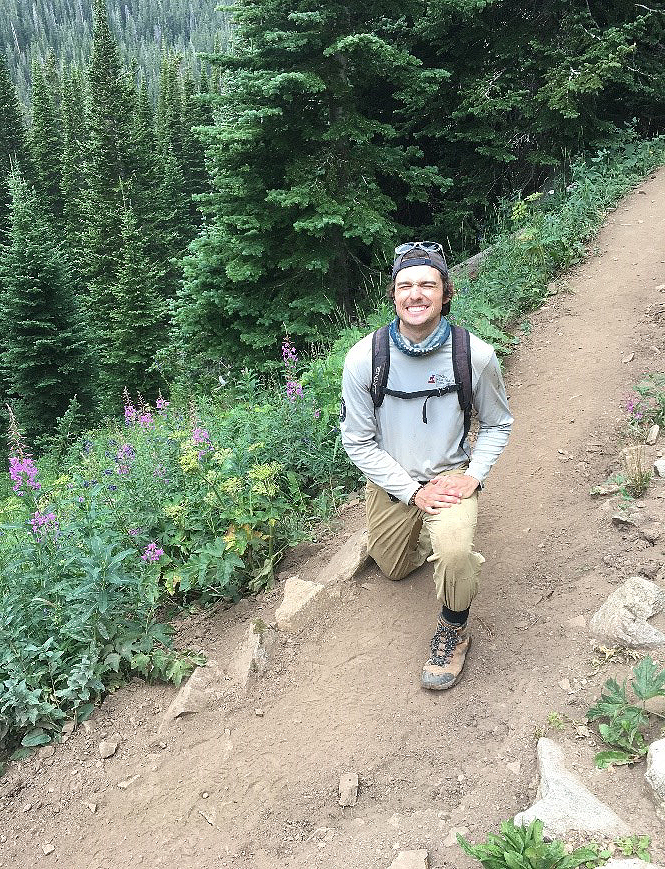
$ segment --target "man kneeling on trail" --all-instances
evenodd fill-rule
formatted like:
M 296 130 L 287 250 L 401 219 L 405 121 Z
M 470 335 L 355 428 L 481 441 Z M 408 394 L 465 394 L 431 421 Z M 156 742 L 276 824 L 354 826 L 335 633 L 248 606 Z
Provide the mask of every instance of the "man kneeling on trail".
M 467 625 L 470 605 L 477 592 L 482 556 L 473 550 L 479 492 L 491 468 L 506 445 L 512 423 L 498 361 L 492 346 L 446 320 L 454 291 L 441 245 L 435 242 L 405 243 L 396 248 L 389 293 L 397 315 L 390 325 L 362 339 L 347 354 L 343 373 L 341 419 L 342 443 L 351 460 L 367 478 L 366 499 L 369 553 L 387 577 L 399 581 L 428 560 L 433 563 L 437 599 L 443 604 L 431 645 L 431 656 L 422 668 L 422 686 L 437 690 L 451 688 L 460 677 L 471 639 Z M 465 450 L 472 406 L 478 414 L 480 428 L 471 456 Z

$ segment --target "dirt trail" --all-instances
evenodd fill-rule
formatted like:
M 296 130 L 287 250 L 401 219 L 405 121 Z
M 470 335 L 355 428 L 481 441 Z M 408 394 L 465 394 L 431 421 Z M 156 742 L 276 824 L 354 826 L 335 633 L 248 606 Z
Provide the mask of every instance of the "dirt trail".
M 516 421 L 512 440 L 483 493 L 478 547 L 487 560 L 482 591 L 473 608 L 473 645 L 463 682 L 450 692 L 426 693 L 418 685 L 437 611 L 430 568 L 425 567 L 401 583 L 391 584 L 372 566 L 343 589 L 314 622 L 292 637 L 280 635 L 268 674 L 245 695 L 230 696 L 224 705 L 181 720 L 159 737 L 156 730 L 174 689 L 135 683 L 107 700 L 90 723 L 49 756 L 16 765 L 0 785 L 0 867 L 56 866 L 74 869 L 149 866 L 255 869 L 385 869 L 399 849 L 427 847 L 433 869 L 478 866 L 444 841 L 451 828 L 465 826 L 474 842 L 534 800 L 536 767 L 534 732 L 554 710 L 581 720 L 606 677 L 622 670 L 615 662 L 598 672 L 586 627 L 569 620 L 591 615 L 619 580 L 640 570 L 664 582 L 662 538 L 655 546 L 611 526 L 609 510 L 589 498 L 589 489 L 617 468 L 623 399 L 644 371 L 664 369 L 665 323 L 648 312 L 665 298 L 656 288 L 665 282 L 665 169 L 640 185 L 609 217 L 586 262 L 566 278 L 566 287 L 531 319 L 531 331 L 507 365 L 507 384 Z M 665 860 L 665 834 L 654 813 L 641 766 L 600 773 L 592 768 L 593 746 L 568 730 L 557 736 L 581 778 L 637 832 L 651 835 L 654 862 Z M 200 616 L 187 623 L 188 639 L 222 660 L 251 616 L 270 618 L 279 599 L 277 590 L 256 603 L 245 602 L 231 612 Z M 362 786 L 357 807 L 345 810 L 336 805 L 339 774 L 357 770 Z M 117 731 L 124 737 L 117 755 L 101 764 L 97 743 Z M 299 565 L 300 576 L 316 576 L 327 552 L 311 546 L 312 559 Z M 643 509 L 661 517 L 665 486 L 654 484 Z M 359 506 L 344 512 L 344 534 L 361 526 Z M 139 775 L 124 791 L 117 783 Z M 56 849 L 44 857 L 44 843 Z

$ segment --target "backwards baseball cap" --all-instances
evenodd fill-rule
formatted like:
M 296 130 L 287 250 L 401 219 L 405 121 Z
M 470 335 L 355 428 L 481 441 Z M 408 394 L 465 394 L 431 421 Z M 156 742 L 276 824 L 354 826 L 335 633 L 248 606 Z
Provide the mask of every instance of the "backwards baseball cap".
M 395 248 L 395 256 L 392 269 L 392 279 L 394 280 L 397 274 L 401 269 L 418 265 L 426 265 L 437 269 L 442 275 L 444 279 L 448 277 L 448 269 L 442 246 L 438 242 L 426 241 L 415 241 L 402 244 Z

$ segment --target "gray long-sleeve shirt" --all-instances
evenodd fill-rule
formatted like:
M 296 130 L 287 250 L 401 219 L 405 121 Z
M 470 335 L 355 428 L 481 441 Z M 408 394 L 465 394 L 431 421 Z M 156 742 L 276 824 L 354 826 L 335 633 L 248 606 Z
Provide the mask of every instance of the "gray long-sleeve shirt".
M 343 406 L 341 424 L 342 443 L 351 460 L 367 478 L 406 504 L 422 481 L 433 479 L 437 474 L 470 463 L 466 473 L 483 483 L 492 466 L 507 444 L 512 422 L 498 360 L 492 346 L 471 334 L 470 341 L 471 350 L 473 407 L 478 414 L 480 429 L 470 458 L 460 446 L 463 430 L 463 418 L 456 391 L 427 401 L 427 423 L 423 423 L 423 399 L 407 399 L 386 395 L 382 405 L 375 410 L 370 392 L 372 368 L 372 335 L 368 335 L 355 345 L 346 355 L 342 384 Z M 412 357 L 400 351 L 390 340 L 390 367 L 387 388 L 407 393 L 444 387 L 454 383 L 452 360 L 452 337 L 438 349 L 424 356 Z

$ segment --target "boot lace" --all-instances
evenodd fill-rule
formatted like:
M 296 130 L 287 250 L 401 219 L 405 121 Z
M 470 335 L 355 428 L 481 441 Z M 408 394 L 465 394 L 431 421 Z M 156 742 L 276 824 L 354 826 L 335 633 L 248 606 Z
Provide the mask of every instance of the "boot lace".
M 454 651 L 459 641 L 458 633 L 455 630 L 443 625 L 439 625 L 431 642 L 431 662 L 437 666 L 445 666 L 451 659 Z

